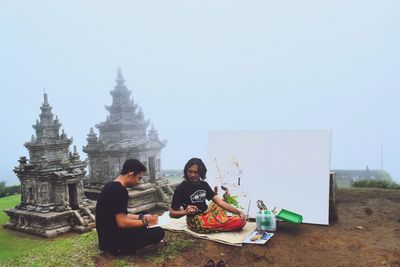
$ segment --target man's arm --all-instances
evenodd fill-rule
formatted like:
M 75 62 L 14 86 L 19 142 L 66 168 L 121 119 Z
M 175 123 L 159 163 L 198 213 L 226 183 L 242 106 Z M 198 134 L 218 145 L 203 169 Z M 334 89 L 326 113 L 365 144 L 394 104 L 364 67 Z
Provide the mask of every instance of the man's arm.
M 127 217 L 134 220 L 138 220 L 139 219 L 139 215 L 135 214 L 127 214 Z
M 116 219 L 117 226 L 120 228 L 137 228 L 150 225 L 156 225 L 158 220 L 158 216 L 157 215 L 153 215 L 147 214 L 144 216 L 144 220 L 139 219 L 139 215 L 120 213 L 119 213 L 115 215 Z
M 245 220 L 245 215 L 239 210 L 235 208 L 226 202 L 217 195 L 215 195 L 212 199 L 214 203 L 215 203 L 223 209 L 238 215 L 240 216 L 242 220 Z
M 169 216 L 172 218 L 180 218 L 186 215 L 191 214 L 195 214 L 197 210 L 197 207 L 193 205 L 188 205 L 185 209 L 181 209 L 180 206 L 182 205 L 182 201 L 180 197 L 182 193 L 180 192 L 179 185 L 178 187 L 174 192 L 173 198 L 172 200 L 170 212 L 169 210 Z M 176 208 L 171 208 L 173 207 L 175 207 Z
M 145 226 L 145 224 L 142 220 L 130 218 L 129 217 L 127 214 L 123 213 L 119 213 L 115 215 L 117 226 L 120 228 L 137 228 Z
M 173 218 L 179 218 L 189 214 L 192 215 L 196 213 L 197 211 L 197 207 L 193 205 L 189 205 L 183 210 L 175 210 L 171 208 L 169 214 L 170 217 Z

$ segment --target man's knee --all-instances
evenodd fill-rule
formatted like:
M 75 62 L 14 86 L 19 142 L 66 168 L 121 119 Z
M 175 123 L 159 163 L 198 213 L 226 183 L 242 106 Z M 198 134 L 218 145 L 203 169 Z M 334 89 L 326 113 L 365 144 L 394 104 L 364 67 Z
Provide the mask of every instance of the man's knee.
M 153 232 L 152 230 L 153 233 L 152 233 L 155 239 L 157 239 L 159 241 L 163 239 L 165 235 L 165 231 L 160 227 L 155 227 L 157 228 L 152 228 Z

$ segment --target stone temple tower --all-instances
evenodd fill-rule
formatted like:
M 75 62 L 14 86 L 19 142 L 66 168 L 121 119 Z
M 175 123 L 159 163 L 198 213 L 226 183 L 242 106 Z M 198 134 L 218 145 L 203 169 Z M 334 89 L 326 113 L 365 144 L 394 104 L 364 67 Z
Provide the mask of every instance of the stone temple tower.
M 89 164 L 89 187 L 97 186 L 101 187 L 106 183 L 113 180 L 118 176 L 124 162 L 127 158 L 136 158 L 146 165 L 148 169 L 148 177 L 143 178 L 148 182 L 155 182 L 161 178 L 161 162 L 160 157 L 161 149 L 166 146 L 166 141 L 160 141 L 157 132 L 153 126 L 147 134 L 147 128 L 149 125 L 149 121 L 145 121 L 142 109 L 138 107 L 130 97 L 131 93 L 124 84 L 125 81 L 121 73 L 120 68 L 118 70 L 115 88 L 110 93 L 112 97 L 112 105 L 105 107 L 109 113 L 105 121 L 95 125 L 99 130 L 99 138 L 94 132 L 92 127 L 87 137 L 88 145 L 82 150 L 88 154 Z
M 144 204 L 147 203 L 147 208 L 153 204 L 153 206 L 160 202 L 168 202 L 172 192 L 167 184 L 167 180 L 162 178 L 161 173 L 161 151 L 166 145 L 166 140 L 160 141 L 157 132 L 152 125 L 149 131 L 146 130 L 150 122 L 144 119 L 144 113 L 138 106 L 131 97 L 131 91 L 126 87 L 125 81 L 119 68 L 117 72 L 116 84 L 110 93 L 112 97 L 112 104 L 105 107 L 109 113 L 105 121 L 96 125 L 99 131 L 99 137 L 94 131 L 92 127 L 87 137 L 87 144 L 82 150 L 88 154 L 89 175 L 85 185 L 85 193 L 91 198 L 96 199 L 97 195 L 104 184 L 113 180 L 118 176 L 126 159 L 131 158 L 135 158 L 139 160 L 146 166 L 148 171 L 146 175 L 143 179 L 144 183 L 134 188 L 133 191 L 142 190 L 139 195 L 143 197 L 143 201 L 135 197 L 137 192 L 130 192 L 130 200 L 127 207 L 133 212 L 145 209 Z M 130 204 L 135 205 L 135 210 Z M 146 189 L 152 189 L 147 192 Z
M 5 225 L 5 227 L 36 234 L 47 237 L 51 237 L 70 230 L 86 231 L 94 227 L 94 216 L 88 208 L 90 202 L 83 193 L 83 181 L 86 166 L 85 162 L 81 161 L 75 147 L 74 152 L 70 152 L 69 148 L 73 140 L 66 135 L 62 129 L 61 135 L 59 132 L 61 124 L 56 116 L 55 120 L 46 94 L 44 94 L 44 102 L 41 107 L 40 119 L 33 125 L 37 135 L 32 135 L 31 141 L 23 144 L 29 151 L 29 160 L 25 157 L 20 157 L 19 164 L 14 170 L 21 183 L 21 203 L 14 208 L 5 211 L 10 218 L 10 222 Z

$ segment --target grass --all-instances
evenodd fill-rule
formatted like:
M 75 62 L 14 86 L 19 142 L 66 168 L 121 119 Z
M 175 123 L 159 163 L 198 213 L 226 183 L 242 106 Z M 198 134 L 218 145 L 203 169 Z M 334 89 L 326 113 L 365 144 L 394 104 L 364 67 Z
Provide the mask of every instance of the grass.
M 135 256 L 121 256 L 117 258 L 113 256 L 100 255 L 97 244 L 97 235 L 95 231 L 80 235 L 65 234 L 55 238 L 47 239 L 0 227 L 0 266 L 55 266 L 59 267 L 68 266 L 95 266 L 97 261 L 101 256 L 108 266 L 126 267 L 127 266 L 138 266 L 137 261 L 148 261 L 157 264 L 161 264 L 178 255 L 184 250 L 194 245 L 194 239 L 187 235 L 167 232 L 164 239 L 167 245 L 159 251 L 141 257 Z M 2 210 L 12 208 L 20 202 L 20 195 L 14 195 L 8 197 L 0 198 L 0 224 L 3 225 L 8 221 L 8 217 Z
M 91 232 L 70 238 L 60 239 L 44 246 L 35 248 L 21 253 L 16 257 L 9 258 L 8 260 L 0 264 L 0 266 L 75 266 L 95 266 L 95 257 L 99 254 L 97 246 L 97 236 L 95 231 L 91 231 Z
M 156 252 L 145 254 L 142 256 L 137 256 L 133 255 L 127 256 L 120 256 L 119 258 L 112 260 L 112 266 L 121 267 L 133 267 L 140 266 L 140 262 L 144 260 L 158 266 L 167 263 L 171 259 L 179 255 L 181 255 L 184 250 L 189 249 L 194 246 L 195 242 L 194 238 L 186 234 L 182 233 L 176 233 L 166 232 L 166 235 L 163 241 L 167 243 L 163 248 Z M 201 249 L 198 243 L 196 243 L 196 248 Z
M 91 259 L 82 259 L 82 257 L 86 257 L 91 253 L 98 252 L 97 247 L 94 249 L 88 249 L 93 244 L 97 242 L 97 238 L 95 232 L 85 235 L 71 237 L 71 234 L 64 235 L 50 239 L 40 237 L 0 227 L 0 266 L 78 266 L 74 264 L 78 261 L 90 267 Z M 20 194 L 11 196 L 0 198 L 0 225 L 5 224 L 9 219 L 3 210 L 14 207 L 20 202 Z
M 20 201 L 21 195 L 19 194 L 15 195 L 14 195 L 6 197 L 0 198 L 0 223 L 2 224 L 8 221 L 8 216 L 2 211 L 5 209 L 11 208 L 16 206 L 16 205 L 20 203 Z
M 117 267 L 126 267 L 130 266 L 129 262 L 125 259 L 117 259 L 113 261 L 113 265 Z
M 6 197 L 0 198 L 0 263 L 10 258 L 16 257 L 20 255 L 22 251 L 29 250 L 36 247 L 42 247 L 52 241 L 46 239 L 11 230 L 3 228 L 2 225 L 8 222 L 9 218 L 2 210 L 15 207 L 20 201 L 20 195 L 13 195 Z
M 46 246 L 32 249 L 21 254 L 17 257 L 10 258 L 4 262 L 0 264 L 0 266 L 55 266 L 59 267 L 68 266 L 96 266 L 96 260 L 100 257 L 104 257 L 109 266 L 123 267 L 130 266 L 139 266 L 136 262 L 145 260 L 154 264 L 161 264 L 176 256 L 180 255 L 182 251 L 193 246 L 195 241 L 184 234 L 167 233 L 165 241 L 168 244 L 159 251 L 143 256 L 118 256 L 100 256 L 97 246 L 97 235 L 95 231 L 94 231 L 74 237 L 56 241 Z
M 159 264 L 166 262 L 169 259 L 178 256 L 181 252 L 182 251 L 193 246 L 195 241 L 193 238 L 189 238 L 188 235 L 184 234 L 178 234 L 174 233 L 176 234 L 167 234 L 164 240 L 165 241 L 167 245 L 161 249 L 159 253 L 152 255 L 145 256 L 146 259 L 154 263 Z M 198 246 L 197 249 L 201 249 Z

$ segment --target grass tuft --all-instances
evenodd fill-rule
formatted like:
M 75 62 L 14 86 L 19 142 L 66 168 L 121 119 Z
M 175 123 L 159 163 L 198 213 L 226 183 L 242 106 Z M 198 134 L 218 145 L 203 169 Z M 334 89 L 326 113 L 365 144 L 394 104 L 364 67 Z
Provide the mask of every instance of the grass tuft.
M 181 254 L 182 251 L 193 246 L 195 241 L 194 239 L 190 238 L 188 238 L 188 236 L 189 235 L 173 233 L 175 234 L 167 234 L 164 239 L 164 242 L 166 242 L 166 246 L 165 246 L 157 253 L 152 255 L 144 256 L 145 259 L 154 263 L 159 264 L 163 263 L 174 257 Z
M 113 265 L 116 267 L 124 267 L 133 266 L 125 259 L 117 259 L 113 261 Z
M 94 261 L 94 257 L 98 255 L 97 240 L 97 235 L 95 231 L 91 231 L 91 232 L 67 239 L 58 240 L 46 246 L 33 249 L 21 254 L 17 257 L 10 258 L 4 262 L 0 263 L 0 266 L 95 266 Z

